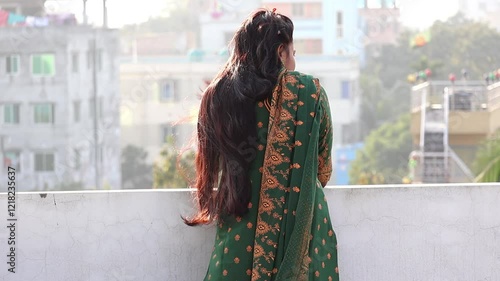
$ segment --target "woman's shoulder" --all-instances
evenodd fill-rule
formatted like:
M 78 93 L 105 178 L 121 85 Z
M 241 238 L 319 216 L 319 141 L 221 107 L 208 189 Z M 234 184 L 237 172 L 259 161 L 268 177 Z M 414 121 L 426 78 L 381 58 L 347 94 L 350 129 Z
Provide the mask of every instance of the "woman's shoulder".
M 308 92 L 312 91 L 315 92 L 321 92 L 322 87 L 321 86 L 319 79 L 315 77 L 312 75 L 304 73 L 297 71 L 287 71 L 285 75 L 286 75 L 285 79 L 288 84 L 293 87 L 293 86 L 297 87 L 298 85 L 302 85 L 299 88 L 305 89 L 307 93 Z
M 287 71 L 286 74 L 287 75 L 294 78 L 300 82 L 302 83 L 300 84 L 310 83 L 316 81 L 320 82 L 318 81 L 320 80 L 312 75 L 304 73 L 297 71 Z

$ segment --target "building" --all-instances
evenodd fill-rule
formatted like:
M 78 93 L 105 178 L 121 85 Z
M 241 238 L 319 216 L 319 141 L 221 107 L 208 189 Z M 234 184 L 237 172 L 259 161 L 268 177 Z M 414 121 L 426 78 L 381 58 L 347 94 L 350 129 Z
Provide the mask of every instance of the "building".
M 120 150 L 118 62 L 116 54 L 119 47 L 118 35 L 115 30 L 95 29 L 88 26 L 49 24 L 42 27 L 28 26 L 4 26 L 0 28 L 0 56 L 0 133 L 2 165 L 17 167 L 18 191 L 73 187 L 78 188 L 119 188 L 121 183 L 120 162 Z M 23 8 L 17 8 L 16 12 L 23 12 Z
M 200 42 L 199 47 L 205 54 L 210 55 L 217 54 L 226 50 L 229 42 L 232 38 L 235 32 L 239 27 L 244 19 L 255 9 L 262 6 L 261 5 L 259 0 L 240 1 L 222 1 L 211 1 L 214 5 L 205 6 L 199 11 L 200 37 Z
M 122 148 L 131 145 L 143 148 L 148 152 L 147 163 L 152 163 L 159 158 L 161 149 L 166 144 L 170 137 L 174 137 L 176 148 L 183 148 L 188 146 L 193 138 L 196 128 L 197 116 L 200 100 L 200 95 L 222 64 L 222 59 L 218 62 L 217 58 L 200 62 L 191 62 L 187 56 L 175 56 L 173 57 L 163 57 L 139 58 L 135 61 L 124 57 L 120 67 L 121 117 Z
M 359 26 L 360 21 L 356 1 L 304 0 L 295 1 L 269 0 L 263 0 L 262 5 L 268 8 L 276 8 L 278 12 L 290 17 L 294 23 L 294 45 L 296 52 L 297 70 L 303 72 L 311 74 L 319 78 L 328 95 L 331 106 L 334 129 L 335 146 L 358 142 L 360 137 L 359 128 L 361 98 L 359 84 L 360 63 L 364 55 L 364 46 L 362 33 Z
M 182 56 L 144 56 L 124 56 L 120 67 L 122 102 L 121 110 L 122 148 L 129 145 L 145 148 L 149 155 L 148 162 L 151 163 L 156 160 L 168 136 L 174 135 L 176 139 L 176 146 L 180 148 L 190 143 L 195 133 L 197 112 L 200 100 L 199 95 L 227 59 L 227 45 L 245 17 L 255 9 L 262 6 L 276 8 L 278 12 L 290 16 L 295 23 L 294 46 L 297 52 L 297 70 L 314 75 L 319 78 L 329 97 L 331 103 L 336 145 L 356 142 L 359 138 L 359 130 L 360 100 L 358 83 L 359 75 L 359 46 L 351 43 L 356 39 L 351 34 L 357 23 L 357 6 L 343 3 L 332 5 L 330 1 L 303 1 L 299 3 L 288 4 L 283 1 L 214 1 L 213 4 L 199 9 L 200 35 L 199 47 Z M 327 25 L 332 26 L 338 19 L 339 24 L 331 28 L 322 28 Z M 324 11 L 324 5 L 330 9 L 330 13 Z M 332 13 L 332 17 L 322 16 Z
M 500 81 L 487 86 L 483 81 L 469 81 L 464 80 L 455 82 L 445 81 L 434 81 L 422 83 L 413 87 L 412 94 L 412 107 L 411 132 L 414 144 L 417 149 L 412 155 L 417 164 L 415 174 L 416 182 L 432 183 L 455 182 L 472 182 L 474 179 L 469 166 L 474 160 L 477 149 L 481 142 L 494 135 L 500 128 Z
M 357 143 L 355 144 L 351 144 L 341 147 L 337 147 L 335 151 L 335 160 L 334 182 L 335 185 L 349 185 L 350 181 L 349 172 L 352 163 L 356 158 L 357 152 L 363 149 L 364 143 Z
M 399 7 L 394 0 L 390 5 L 388 1 L 381 0 L 374 3 L 371 0 L 369 4 L 366 0 L 360 3 L 359 9 L 360 17 L 362 21 L 359 25 L 363 26 L 364 40 L 366 46 L 396 44 L 399 36 L 402 30 L 400 19 L 400 12 Z
M 0 0 L 0 9 L 4 10 L 18 14 L 33 16 L 40 16 L 45 14 L 44 4 L 47 0 Z
M 164 49 L 169 49 L 173 50 L 179 39 L 163 41 L 164 51 L 160 52 L 152 52 L 151 44 L 147 44 L 146 36 L 157 39 L 168 34 L 159 34 L 137 35 L 135 46 L 130 46 L 131 38 L 126 38 L 124 46 L 120 68 L 121 92 L 121 126 L 122 138 L 121 145 L 122 149 L 129 145 L 140 147 L 146 150 L 148 154 L 147 162 L 151 164 L 159 159 L 162 148 L 172 136 L 177 149 L 188 148 L 194 139 L 201 93 L 216 74 L 228 57 L 227 50 L 227 44 L 243 19 L 254 9 L 259 6 L 258 1 L 241 1 L 240 5 L 232 6 L 230 2 L 220 1 L 194 1 L 189 2 L 191 16 L 196 17 L 200 25 L 200 33 L 194 36 L 182 31 L 175 34 L 181 34 L 181 41 L 186 43 L 185 36 L 190 50 L 185 48 L 181 55 L 182 47 L 172 52 Z M 200 40 L 192 40 L 193 37 Z

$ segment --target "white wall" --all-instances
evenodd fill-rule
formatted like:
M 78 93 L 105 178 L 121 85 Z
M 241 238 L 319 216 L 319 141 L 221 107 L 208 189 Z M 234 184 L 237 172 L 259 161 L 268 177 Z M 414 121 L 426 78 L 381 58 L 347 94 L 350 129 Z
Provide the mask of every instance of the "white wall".
M 214 237 L 213 228 L 189 228 L 183 225 L 179 216 L 188 213 L 191 203 L 188 192 L 151 190 L 147 191 L 65 192 L 41 194 L 37 193 L 17 194 L 17 274 L 8 273 L 6 265 L 7 235 L 5 225 L 0 233 L 0 248 L 3 259 L 0 280 L 121 280 L 166 280 L 185 281 L 202 280 L 207 264 Z M 326 190 L 333 224 L 338 236 L 341 281 L 372 281 L 437 280 L 441 281 L 500 280 L 500 185 L 465 186 L 448 185 L 444 186 L 406 186 L 358 188 L 338 188 Z M 7 202 L 5 192 L 0 197 L 0 206 L 4 206 L 0 218 L 6 226 Z

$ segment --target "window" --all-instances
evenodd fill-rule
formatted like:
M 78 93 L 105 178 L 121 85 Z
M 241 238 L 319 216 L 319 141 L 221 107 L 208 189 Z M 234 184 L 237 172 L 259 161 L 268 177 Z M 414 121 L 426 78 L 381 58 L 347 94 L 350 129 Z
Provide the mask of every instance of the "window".
M 102 97 L 98 97 L 97 102 L 97 113 L 95 110 L 96 107 L 95 100 L 94 98 L 90 98 L 89 101 L 89 116 L 90 118 L 94 118 L 96 114 L 98 114 L 98 118 L 102 118 L 103 114 L 103 109 L 102 111 L 103 105 L 103 101 Z
M 18 14 L 20 13 L 20 9 L 19 5 L 13 4 L 2 4 L 2 10 L 6 11 L 11 13 Z
M 20 114 L 19 113 L 20 105 L 18 104 L 5 104 L 4 107 L 4 123 L 7 124 L 19 124 L 20 120 L 19 118 Z
M 174 99 L 175 91 L 174 93 L 175 88 L 175 84 L 174 81 L 170 80 L 166 80 L 168 81 L 163 81 L 160 86 L 160 101 L 169 101 Z
M 74 73 L 78 73 L 79 71 L 79 53 L 77 52 L 73 52 L 72 55 L 71 62 L 72 68 L 72 72 Z
M 6 57 L 6 73 L 11 75 L 18 74 L 19 72 L 20 57 L 17 55 L 11 55 Z
M 38 172 L 47 172 L 54 171 L 54 154 L 52 153 L 36 153 L 35 156 L 35 171 Z
M 32 69 L 32 74 L 36 76 L 54 76 L 55 74 L 55 55 L 53 54 L 41 54 L 37 55 L 32 55 L 31 65 Z
M 340 11 L 338 11 L 337 14 L 337 38 L 343 38 L 343 13 Z
M 3 159 L 5 168 L 6 167 L 11 167 L 15 169 L 17 171 L 15 172 L 20 172 L 20 152 L 18 151 L 5 151 L 4 154 L 4 159 Z
M 352 83 L 349 81 L 342 81 L 341 84 L 341 98 L 344 99 L 350 99 L 351 97 L 352 87 Z
M 162 126 L 162 137 L 161 142 L 163 143 L 167 143 L 167 141 L 171 138 L 175 138 L 177 134 L 177 128 L 178 127 L 170 125 L 166 125 Z
M 38 124 L 53 124 L 54 122 L 54 105 L 50 103 L 40 103 L 42 104 L 38 104 L 34 105 L 34 122 Z
M 305 16 L 304 15 L 304 4 L 302 3 L 293 3 L 292 6 L 292 16 L 299 17 Z
M 73 157 L 74 165 L 75 166 L 73 166 L 75 170 L 79 170 L 81 165 L 81 154 L 79 149 L 74 148 L 73 151 L 74 159 Z
M 99 71 L 101 71 L 103 67 L 103 50 L 99 49 L 95 50 L 96 53 L 95 62 L 94 61 L 94 46 L 92 45 L 90 45 L 89 49 L 87 52 L 87 67 L 89 70 L 93 68 L 94 63 L 95 63 L 96 67 L 95 69 Z
M 79 101 L 74 101 L 73 104 L 73 118 L 75 123 L 76 123 L 80 122 L 80 114 L 81 102 Z

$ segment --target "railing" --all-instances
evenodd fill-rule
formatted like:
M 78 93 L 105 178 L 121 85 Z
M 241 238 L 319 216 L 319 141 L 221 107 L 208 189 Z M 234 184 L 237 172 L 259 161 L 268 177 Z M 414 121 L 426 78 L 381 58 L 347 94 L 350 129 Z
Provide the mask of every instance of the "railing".
M 488 87 L 488 104 L 490 108 L 490 110 L 493 110 L 500 106 L 500 82 L 498 82 L 489 86 Z
M 6 208 L 0 214 L 3 224 L 0 240 L 4 262 L 0 280 L 19 281 L 31 280 L 44 281 L 92 280 L 189 281 L 203 280 L 214 244 L 216 227 L 187 227 L 179 216 L 192 214 L 193 199 L 187 190 L 148 190 L 138 191 L 16 193 L 15 231 L 8 235 L 7 208 L 7 193 L 0 193 L 0 205 Z M 324 188 L 333 227 L 337 235 L 340 281 L 397 281 L 418 280 L 441 281 L 500 280 L 500 268 L 498 258 L 500 254 L 500 242 L 498 238 L 500 205 L 498 201 L 500 194 L 500 184 L 452 185 L 351 186 L 351 187 Z M 8 272 L 7 255 L 11 252 L 7 240 L 13 234 L 15 238 L 16 274 Z
M 444 92 L 445 88 L 449 88 L 449 111 L 483 111 L 488 109 L 488 107 L 493 105 L 491 102 L 495 101 L 500 103 L 500 91 L 493 96 L 488 94 L 488 90 L 484 82 L 480 81 L 458 81 L 453 84 L 451 82 L 441 81 L 430 81 L 419 84 L 413 87 L 411 99 L 412 112 L 417 112 L 421 110 L 422 102 L 422 96 L 425 92 L 427 94 L 426 105 L 430 107 L 440 105 L 442 106 L 444 102 Z M 466 103 L 466 107 L 462 105 Z
M 450 173 L 451 179 L 453 183 L 461 183 L 465 182 L 470 183 L 474 182 L 474 176 L 470 169 L 469 168 L 463 161 L 455 152 L 451 147 L 450 147 L 448 151 L 451 158 Z
M 474 182 L 474 176 L 470 169 L 467 166 L 453 150 L 449 146 L 448 153 L 440 152 L 415 152 L 417 164 L 414 171 L 412 171 L 414 175 L 414 183 L 420 184 L 421 183 L 425 183 L 425 179 L 430 176 L 424 174 L 425 172 L 423 165 L 427 165 L 427 171 L 432 171 L 437 175 L 444 174 L 447 183 L 470 183 Z M 447 158 L 448 159 L 443 162 L 443 158 Z

